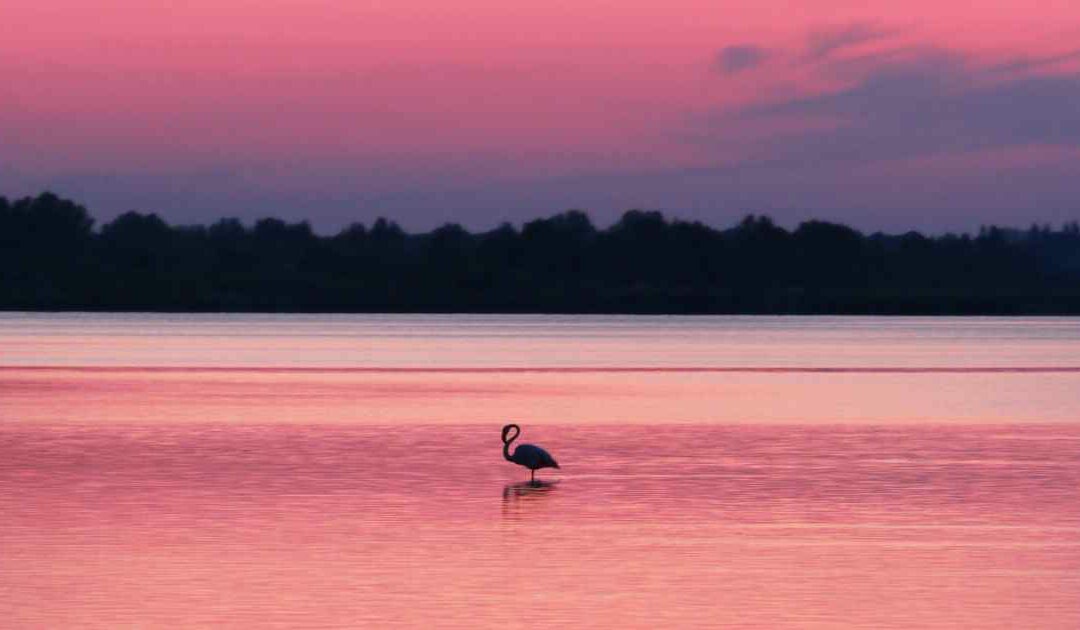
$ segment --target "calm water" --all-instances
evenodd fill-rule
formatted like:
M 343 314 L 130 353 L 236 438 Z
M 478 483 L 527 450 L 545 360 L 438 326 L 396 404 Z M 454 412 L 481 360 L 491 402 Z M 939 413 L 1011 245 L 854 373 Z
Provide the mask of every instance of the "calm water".
M 204 316 L 0 314 L 0 628 L 467 627 L 1016 628 L 1078 628 L 1080 620 L 1080 319 L 669 318 L 393 316 Z M 509 419 L 524 425 L 524 440 L 548 446 L 565 468 L 541 473 L 547 485 L 523 485 L 527 472 L 500 459 L 499 427 Z

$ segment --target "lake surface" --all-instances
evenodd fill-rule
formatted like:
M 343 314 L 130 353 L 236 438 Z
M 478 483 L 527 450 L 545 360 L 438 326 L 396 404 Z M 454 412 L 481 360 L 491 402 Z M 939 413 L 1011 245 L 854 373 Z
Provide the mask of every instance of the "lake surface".
M 0 313 L 0 620 L 3 628 L 444 627 L 1033 628 L 1080 628 L 1080 319 L 690 317 L 129 315 Z M 564 467 L 540 472 L 545 485 L 528 485 L 526 470 L 503 461 L 498 429 L 508 420 L 523 424 L 523 441 L 544 445 Z

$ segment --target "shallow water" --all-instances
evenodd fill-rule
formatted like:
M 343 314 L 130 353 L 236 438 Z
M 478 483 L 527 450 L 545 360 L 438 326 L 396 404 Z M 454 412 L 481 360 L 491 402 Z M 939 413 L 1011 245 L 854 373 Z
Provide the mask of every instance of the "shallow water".
M 50 316 L 0 315 L 0 617 L 3 627 L 533 627 L 954 628 L 1080 628 L 1080 369 L 1080 320 L 940 320 L 795 318 L 662 320 L 621 318 L 608 330 L 604 318 L 561 319 L 546 333 L 542 318 L 438 318 L 290 317 Z M 546 485 L 526 485 L 527 472 L 502 460 L 498 435 L 504 417 L 522 421 L 525 441 L 549 447 L 564 469 L 539 472 Z M 470 353 L 459 339 L 478 337 L 484 350 Z M 831 338 L 833 359 L 821 354 Z

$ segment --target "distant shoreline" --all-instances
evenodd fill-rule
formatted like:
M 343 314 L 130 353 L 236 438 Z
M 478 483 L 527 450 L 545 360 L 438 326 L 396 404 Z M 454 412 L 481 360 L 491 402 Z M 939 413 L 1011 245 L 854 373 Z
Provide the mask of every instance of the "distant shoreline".
M 765 310 L 746 311 L 708 310 L 595 310 L 580 311 L 562 310 L 473 310 L 439 309 L 411 310 L 376 309 L 358 310 L 310 309 L 226 309 L 203 308 L 198 309 L 126 307 L 90 308 L 79 305 L 49 308 L 30 306 L 0 306 L 0 313 L 41 313 L 136 314 L 177 315 L 192 314 L 219 315 L 240 314 L 263 315 L 491 315 L 612 316 L 640 316 L 699 317 L 703 316 L 820 317 L 824 316 L 847 317 L 1017 317 L 1080 317 L 1080 296 L 1070 296 L 1067 304 L 1044 308 L 1029 308 L 1011 303 L 1002 303 L 992 308 L 968 308 L 949 310 L 919 309 L 873 310 L 852 309 L 848 310 Z
M 77 203 L 46 193 L 12 202 L 0 196 L 0 310 L 55 312 L 282 313 L 733 315 L 1046 316 L 1080 315 L 1080 224 L 1074 221 L 1057 228 L 1033 225 L 1026 230 L 988 226 L 977 235 L 865 234 L 841 224 L 808 220 L 790 232 L 765 217 L 751 215 L 729 229 L 665 218 L 661 213 L 631 210 L 610 228 L 597 229 L 585 212 L 573 211 L 476 234 L 452 223 L 428 233 L 410 234 L 385 218 L 369 226 L 354 224 L 332 237 L 316 235 L 308 224 L 265 218 L 248 227 L 235 219 L 222 219 L 209 226 L 171 226 L 155 214 L 127 213 L 97 229 L 88 211 Z

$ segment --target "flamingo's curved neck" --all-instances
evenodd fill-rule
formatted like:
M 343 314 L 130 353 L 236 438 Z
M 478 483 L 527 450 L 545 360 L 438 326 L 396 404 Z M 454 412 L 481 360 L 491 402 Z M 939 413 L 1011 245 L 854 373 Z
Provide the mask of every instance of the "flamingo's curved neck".
M 503 451 L 504 457 L 507 461 L 514 462 L 514 461 L 510 454 L 510 446 L 513 441 L 517 439 L 520 431 L 515 425 L 506 433 L 511 436 L 507 439 L 504 435 L 504 447 Z

